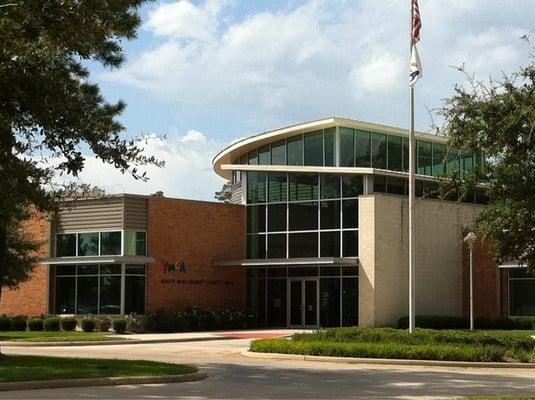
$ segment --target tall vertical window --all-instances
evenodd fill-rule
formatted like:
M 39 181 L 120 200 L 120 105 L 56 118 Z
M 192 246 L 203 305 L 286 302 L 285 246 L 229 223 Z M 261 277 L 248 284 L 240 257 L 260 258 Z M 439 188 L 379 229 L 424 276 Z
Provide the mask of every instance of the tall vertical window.
M 249 152 L 248 155 L 248 164 L 251 165 L 257 165 L 258 163 L 258 153 L 257 149 L 254 150 Z
M 387 169 L 395 171 L 402 171 L 402 139 L 400 136 L 396 136 L 390 135 L 392 136 L 388 136 L 388 162 Z
M 311 166 L 323 166 L 323 132 L 321 131 L 316 132 L 308 133 L 304 135 L 304 165 Z
M 270 145 L 266 145 L 261 147 L 258 150 L 258 164 L 261 165 L 269 165 L 271 160 Z
M 247 199 L 248 203 L 257 203 L 266 201 L 266 172 L 248 172 L 247 177 Z
M 303 139 L 302 134 L 294 137 L 287 139 L 287 165 L 303 165 Z
M 287 199 L 288 184 L 287 183 L 287 174 L 284 172 L 269 172 L 268 175 L 268 202 L 275 202 L 286 201 Z
M 336 128 L 332 127 L 334 128 L 329 128 L 324 130 L 324 166 L 335 166 L 335 148 L 336 132 Z
M 431 175 L 432 169 L 432 146 L 431 142 L 421 141 L 417 141 L 417 173 L 424 175 Z
M 78 233 L 78 256 L 99 256 L 99 232 L 89 232 L 87 233 Z
M 360 167 L 370 167 L 371 150 L 370 133 L 365 131 L 355 130 L 355 145 L 356 159 L 355 166 Z
M 339 129 L 340 133 L 340 167 L 355 167 L 354 150 L 354 133 L 353 129 L 340 127 Z
M 443 176 L 445 171 L 445 166 L 446 148 L 445 144 L 439 143 L 433 143 L 433 154 L 432 156 L 433 160 L 432 175 L 438 177 Z
M 404 137 L 402 139 L 402 150 L 403 168 L 403 172 L 408 172 L 409 170 L 409 142 L 408 138 Z
M 286 140 L 282 140 L 271 144 L 271 165 L 285 165 L 286 163 Z
M 387 142 L 386 135 L 377 133 L 372 133 L 372 139 L 371 143 L 372 145 L 371 149 L 372 159 L 372 167 L 380 169 L 386 169 L 387 165 Z
M 113 231 L 111 232 L 100 232 L 101 238 L 101 248 L 100 255 L 121 255 L 121 231 Z
M 308 200 L 313 200 L 318 199 L 318 174 L 289 174 L 289 201 Z
M 254 233 L 265 232 L 266 228 L 266 205 L 248 205 L 247 208 L 247 233 Z
M 321 199 L 340 198 L 340 175 L 320 174 L 320 181 Z
M 124 310 L 125 314 L 129 314 L 133 313 L 140 314 L 144 314 L 145 310 L 145 297 L 146 275 L 146 269 L 145 265 L 131 265 L 127 264 L 125 267 L 125 297 Z
M 146 232 L 140 231 L 125 231 L 125 255 L 145 256 L 147 252 L 146 250 L 147 246 L 146 241 L 147 243 Z

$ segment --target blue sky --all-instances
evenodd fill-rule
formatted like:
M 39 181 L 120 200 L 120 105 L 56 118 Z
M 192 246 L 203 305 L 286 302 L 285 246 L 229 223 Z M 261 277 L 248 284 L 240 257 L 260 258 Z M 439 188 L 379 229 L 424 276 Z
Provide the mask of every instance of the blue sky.
M 163 141 L 149 139 L 146 143 L 147 152 L 167 161 L 166 168 L 148 170 L 151 180 L 147 183 L 137 182 L 90 157 L 80 179 L 101 186 L 111 192 L 133 192 L 147 194 L 161 189 L 168 196 L 210 200 L 223 181 L 212 172 L 210 161 L 214 154 L 233 140 L 263 131 L 333 115 L 343 116 L 407 128 L 409 0 L 360 0 L 241 1 L 235 0 L 169 1 L 151 2 L 141 10 L 143 21 L 136 40 L 124 44 L 127 61 L 120 70 L 105 70 L 93 64 L 91 79 L 99 83 L 108 101 L 124 100 L 128 106 L 122 117 L 129 136 L 156 133 L 168 137 Z M 451 96 L 453 85 L 464 78 L 450 66 L 465 64 L 478 78 L 497 77 L 515 70 L 529 61 L 529 49 L 519 38 L 534 29 L 535 2 L 512 0 L 465 0 L 461 1 L 419 0 L 423 26 L 419 48 L 423 66 L 423 78 L 417 84 L 416 109 L 418 130 L 428 130 L 431 122 L 428 110 L 439 107 L 443 98 Z

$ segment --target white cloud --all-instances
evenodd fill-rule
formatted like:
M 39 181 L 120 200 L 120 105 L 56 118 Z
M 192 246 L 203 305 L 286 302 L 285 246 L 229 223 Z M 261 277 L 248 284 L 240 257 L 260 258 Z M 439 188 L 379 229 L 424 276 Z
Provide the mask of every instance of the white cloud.
M 149 194 L 160 190 L 170 197 L 213 200 L 214 191 L 220 188 L 224 181 L 216 175 L 211 166 L 211 161 L 214 155 L 223 148 L 225 144 L 209 138 L 197 130 L 190 130 L 185 135 L 167 139 L 161 139 L 153 135 L 141 142 L 147 155 L 153 155 L 158 159 L 166 162 L 163 168 L 151 167 L 146 168 L 149 181 L 145 182 L 133 179 L 129 174 L 123 175 L 111 165 L 105 164 L 94 156 L 90 156 L 86 159 L 84 171 L 79 175 L 79 181 L 99 186 L 109 193 L 130 193 Z
M 372 94 L 390 95 L 388 93 L 394 93 L 404 83 L 403 68 L 404 65 L 401 57 L 397 57 L 387 52 L 372 57 L 371 60 L 355 65 L 350 74 L 350 78 L 355 87 L 355 93 L 360 95 L 363 91 Z

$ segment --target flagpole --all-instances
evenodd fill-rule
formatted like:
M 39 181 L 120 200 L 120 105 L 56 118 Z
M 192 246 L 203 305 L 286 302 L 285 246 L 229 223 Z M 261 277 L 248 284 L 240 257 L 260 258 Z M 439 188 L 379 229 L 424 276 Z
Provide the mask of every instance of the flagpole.
M 413 333 L 415 329 L 415 254 L 414 231 L 414 214 L 415 192 L 415 160 L 414 123 L 414 85 L 409 85 L 410 94 L 409 103 L 409 188 L 409 211 L 408 209 L 409 219 L 408 223 L 409 227 L 409 332 Z M 412 54 L 413 41 L 412 37 L 414 4 L 411 0 L 411 21 L 410 50 Z

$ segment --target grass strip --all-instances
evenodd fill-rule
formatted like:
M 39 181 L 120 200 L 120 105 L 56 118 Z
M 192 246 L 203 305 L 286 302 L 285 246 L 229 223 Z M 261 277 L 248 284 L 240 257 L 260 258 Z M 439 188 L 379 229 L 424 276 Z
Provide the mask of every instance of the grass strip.
M 119 340 L 123 340 L 124 338 L 119 337 L 108 334 L 97 332 L 60 331 L 5 331 L 0 333 L 0 341 L 34 342 L 52 342 L 59 341 L 57 342 L 88 341 L 98 341 Z
M 74 358 L 66 358 L 34 356 L 0 355 L 0 382 L 33 381 L 40 380 L 63 379 L 118 377 L 145 376 L 176 375 L 197 372 L 196 368 L 189 366 L 149 361 L 137 360 L 96 359 Z
M 322 330 L 309 334 L 294 334 L 293 341 L 330 342 L 358 342 L 365 343 L 388 342 L 414 345 L 419 344 L 441 344 L 487 346 L 496 346 L 511 351 L 533 352 L 535 348 L 535 341 L 531 336 L 535 333 L 531 331 L 480 331 L 458 330 L 440 330 L 418 329 L 412 334 L 405 330 L 386 328 L 371 328 L 345 327 L 343 328 L 333 328 Z
M 263 339 L 253 341 L 250 347 L 251 351 L 256 352 L 326 356 L 372 358 L 401 359 L 435 360 L 452 361 L 492 362 L 503 361 L 505 354 L 505 349 L 494 346 L 456 345 L 448 344 L 410 344 L 386 342 L 382 343 L 338 342 L 301 341 L 278 339 Z

